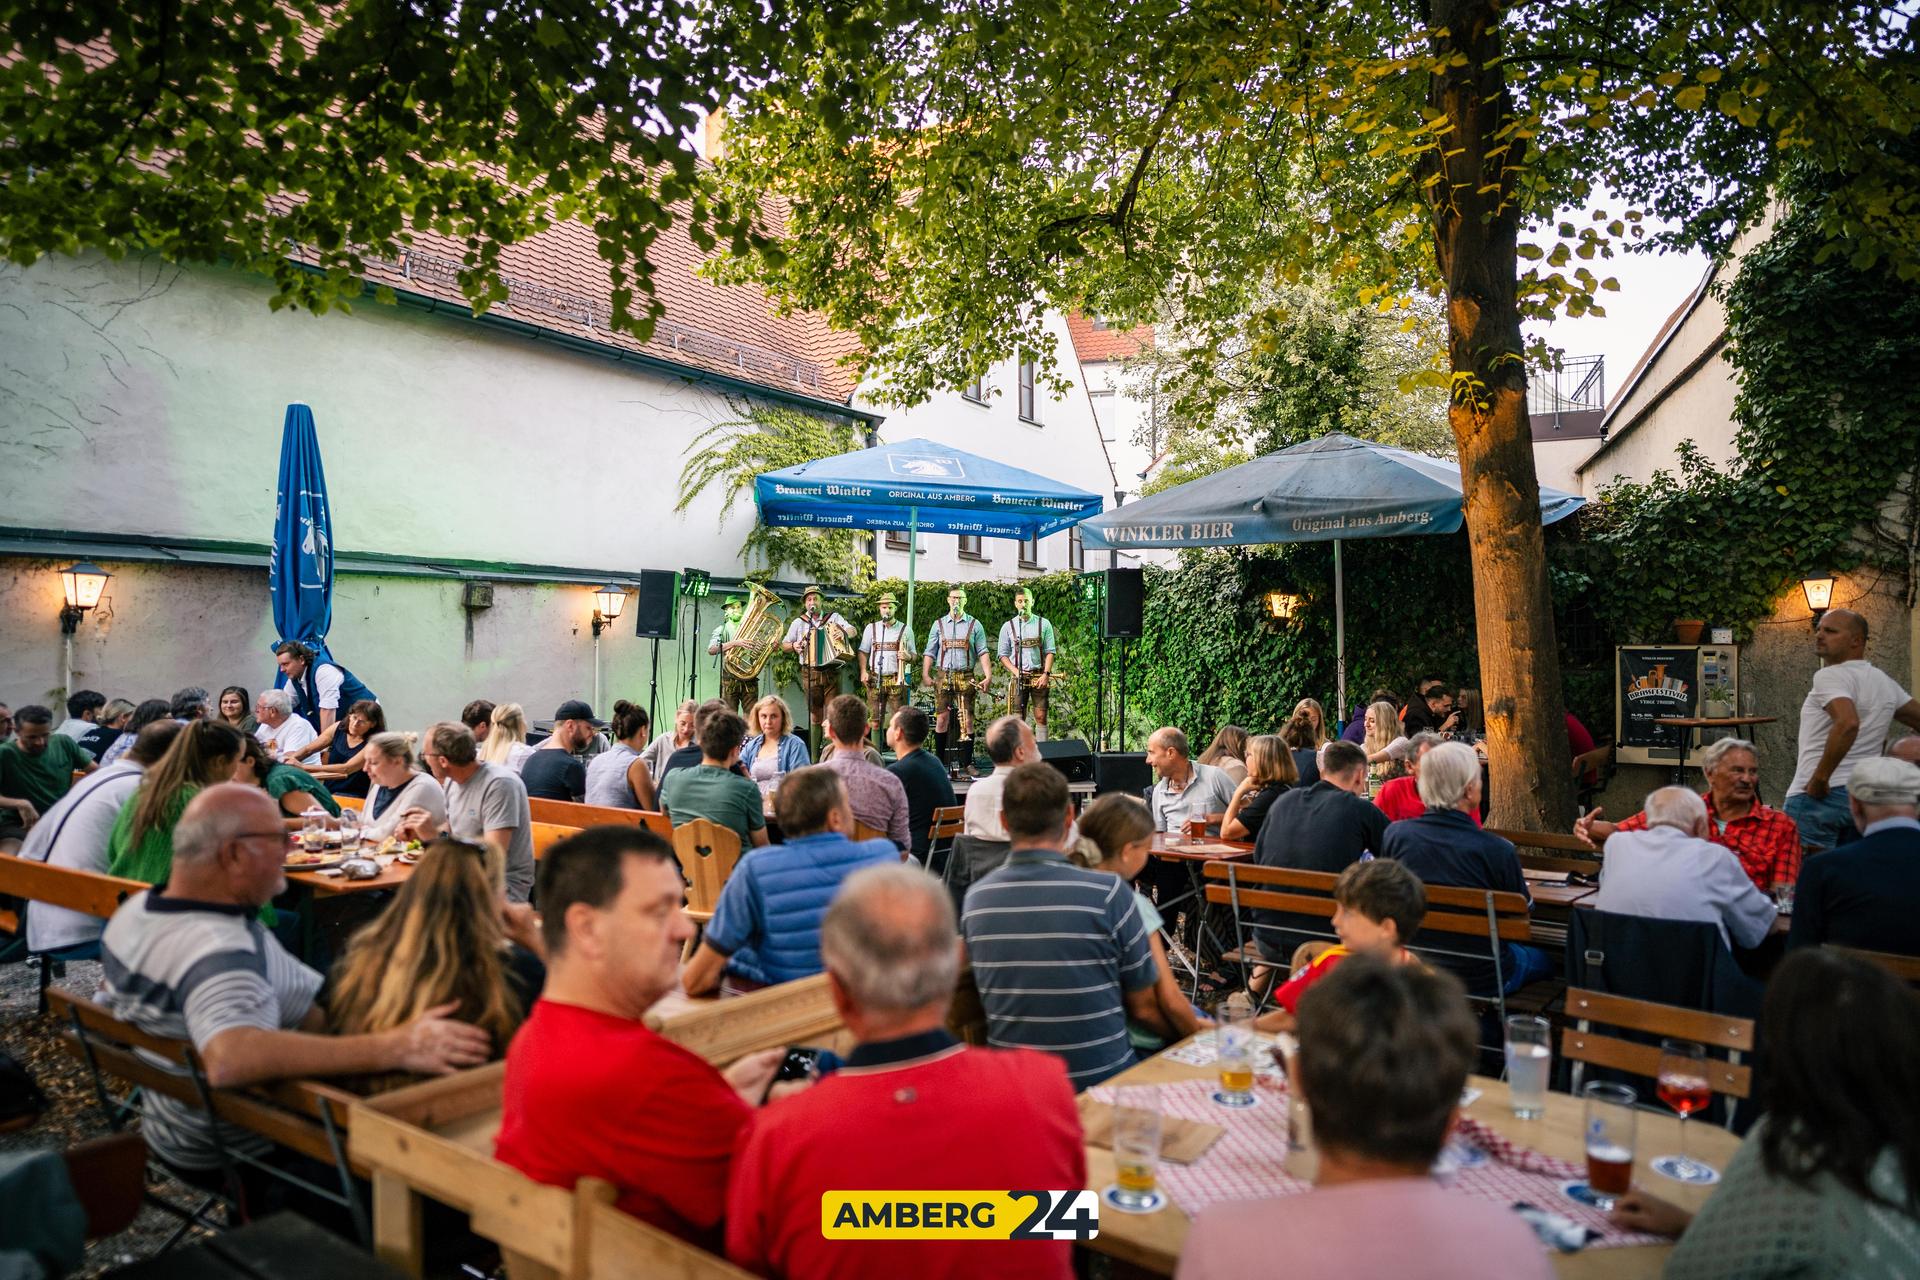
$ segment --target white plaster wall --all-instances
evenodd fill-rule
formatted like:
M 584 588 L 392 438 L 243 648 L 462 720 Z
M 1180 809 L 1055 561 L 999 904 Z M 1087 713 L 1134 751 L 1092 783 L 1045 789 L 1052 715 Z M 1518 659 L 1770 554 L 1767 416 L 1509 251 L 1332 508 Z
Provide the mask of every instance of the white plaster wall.
M 1096 361 L 1079 365 L 1090 394 L 1105 393 L 1093 396 L 1096 413 L 1120 488 L 1132 499 L 1140 493 L 1143 480 L 1142 474 L 1153 460 L 1152 452 L 1145 444 L 1137 443 L 1149 419 L 1150 404 L 1137 394 L 1136 379 L 1124 374 L 1118 361 Z
M 1052 397 L 1040 387 L 1036 425 L 1018 417 L 1018 362 L 1012 357 L 994 364 L 989 376 L 989 394 L 984 404 L 969 401 L 957 392 L 935 392 L 927 402 L 909 409 L 891 411 L 879 437 L 889 443 L 922 437 L 1037 473 L 1101 496 L 1105 506 L 1112 506 L 1115 483 L 1084 384 L 1076 380 L 1067 395 Z M 1006 580 L 1069 568 L 1068 533 L 1062 532 L 1042 540 L 1038 569 L 1021 569 L 1016 540 L 983 538 L 984 561 L 962 560 L 954 534 L 922 534 L 916 572 L 921 580 Z M 877 559 L 879 577 L 906 577 L 909 559 L 905 550 L 888 550 L 882 534 Z M 1065 320 L 1056 313 L 1048 317 L 1048 328 L 1060 351 L 1069 355 L 1062 365 L 1070 375 L 1074 368 Z M 1089 555 L 1088 569 L 1105 567 L 1105 554 Z M 869 404 L 860 393 L 855 396 L 857 407 Z
M 237 273 L 89 256 L 0 269 L 0 523 L 19 526 L 263 541 L 270 540 L 282 421 L 289 401 L 313 406 L 332 501 L 336 549 L 634 570 L 695 564 L 730 573 L 752 509 L 741 505 L 722 528 L 717 500 L 705 499 L 683 516 L 672 512 L 684 445 L 702 427 L 731 416 L 723 399 L 697 385 L 487 329 L 458 316 L 364 303 L 350 315 L 268 311 L 264 284 Z
M 1722 352 L 1716 354 L 1691 377 L 1677 387 L 1635 429 L 1622 436 L 1603 452 L 1593 453 L 1574 489 L 1591 497 L 1616 479 L 1648 480 L 1656 470 L 1678 471 L 1678 445 L 1689 438 L 1716 467 L 1727 467 L 1736 455 L 1733 413 L 1736 390 L 1733 371 Z
M 1539 484 L 1575 494 L 1582 493 L 1582 481 L 1577 469 L 1594 451 L 1599 442 L 1591 438 L 1573 440 L 1534 440 L 1533 450 Z

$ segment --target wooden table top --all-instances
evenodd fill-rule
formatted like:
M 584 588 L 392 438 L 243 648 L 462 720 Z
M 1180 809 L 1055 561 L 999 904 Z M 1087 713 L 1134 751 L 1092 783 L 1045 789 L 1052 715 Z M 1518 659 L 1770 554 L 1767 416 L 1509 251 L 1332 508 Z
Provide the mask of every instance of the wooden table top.
M 1217 837 L 1186 837 L 1177 833 L 1157 832 L 1152 836 L 1151 855 L 1161 859 L 1179 861 L 1237 861 L 1252 857 L 1254 846 L 1250 843 L 1221 840 Z
M 1483 1092 L 1465 1112 L 1506 1138 L 1561 1159 L 1584 1165 L 1583 1104 L 1569 1094 L 1549 1093 L 1546 1116 L 1535 1121 L 1514 1118 L 1505 1083 L 1476 1075 L 1470 1083 Z M 1191 1224 L 1187 1214 L 1172 1202 L 1150 1216 L 1102 1212 L 1099 1236 L 1087 1246 L 1163 1275 L 1172 1275 Z M 1650 1159 L 1679 1151 L 1679 1122 L 1673 1115 L 1644 1110 L 1639 1114 L 1634 1182 L 1669 1201 L 1696 1212 L 1715 1188 L 1683 1186 L 1650 1171 Z M 1567 1278 L 1658 1277 L 1672 1246 L 1652 1245 L 1583 1250 L 1577 1253 L 1551 1255 L 1557 1274 Z M 1105 1082 L 1109 1086 L 1165 1083 L 1213 1076 L 1214 1069 L 1171 1061 L 1162 1053 Z M 1696 1121 L 1688 1126 L 1687 1152 L 1724 1171 L 1740 1141 L 1723 1129 Z M 1087 1147 L 1089 1187 L 1100 1191 L 1115 1181 L 1115 1161 L 1111 1150 Z M 1231 1126 L 1236 1113 L 1223 1108 L 1218 1123 Z M 1083 1099 L 1082 1107 L 1102 1105 Z
M 352 880 L 344 876 L 306 871 L 286 871 L 286 879 L 290 887 L 297 885 L 308 887 L 317 895 L 337 895 L 395 889 L 406 881 L 412 873 L 414 865 L 396 860 L 377 877 L 370 879 Z
M 1705 728 L 1725 726 L 1745 726 L 1777 722 L 1778 717 L 1768 716 L 1736 716 L 1715 718 L 1693 717 L 1656 717 L 1654 723 L 1686 728 Z

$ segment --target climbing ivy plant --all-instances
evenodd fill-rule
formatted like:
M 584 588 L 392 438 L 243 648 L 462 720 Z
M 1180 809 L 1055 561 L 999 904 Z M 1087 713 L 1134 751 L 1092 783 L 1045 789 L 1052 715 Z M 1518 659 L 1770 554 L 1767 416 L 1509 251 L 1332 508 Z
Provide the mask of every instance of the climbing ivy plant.
M 1590 581 L 1621 642 L 1665 638 L 1672 619 L 1689 616 L 1732 628 L 1742 641 L 1803 575 L 1867 566 L 1904 574 L 1910 606 L 1915 586 L 1916 475 L 1920 468 L 1920 289 L 1880 263 L 1864 267 L 1828 250 L 1814 202 L 1790 204 L 1770 238 L 1744 256 L 1737 275 L 1723 289 L 1729 336 L 1728 358 L 1737 373 L 1736 460 L 1725 470 L 1714 468 L 1690 441 L 1680 445 L 1678 473 L 1660 472 L 1645 483 L 1622 481 L 1607 488 L 1584 516 L 1584 535 L 1601 555 Z
M 702 493 L 717 486 L 722 503 L 718 520 L 723 526 L 741 497 L 750 498 L 758 474 L 863 449 L 868 443 L 859 427 L 851 421 L 830 419 L 785 406 L 742 400 L 730 402 L 734 415 L 705 429 L 688 444 L 675 511 L 683 514 Z M 769 528 L 756 519 L 738 553 L 750 577 L 767 579 L 784 567 L 802 578 L 839 587 L 859 588 L 871 581 L 875 566 L 866 551 L 871 532 L 845 529 Z

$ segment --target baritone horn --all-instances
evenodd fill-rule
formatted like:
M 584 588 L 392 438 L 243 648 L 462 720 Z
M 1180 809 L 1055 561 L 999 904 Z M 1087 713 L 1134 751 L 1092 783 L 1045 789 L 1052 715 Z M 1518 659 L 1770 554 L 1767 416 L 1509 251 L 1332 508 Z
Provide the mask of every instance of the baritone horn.
M 777 645 L 782 633 L 781 621 L 774 611 L 779 603 L 772 593 L 758 584 L 749 582 L 750 604 L 735 633 L 735 646 L 724 653 L 724 667 L 729 675 L 740 680 L 753 680 L 757 679 Z

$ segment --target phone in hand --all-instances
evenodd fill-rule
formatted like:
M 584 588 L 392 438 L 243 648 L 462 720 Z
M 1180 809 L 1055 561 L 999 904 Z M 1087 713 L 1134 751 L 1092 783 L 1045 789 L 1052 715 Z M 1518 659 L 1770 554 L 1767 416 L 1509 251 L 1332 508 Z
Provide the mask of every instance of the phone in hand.
M 817 1048 L 789 1047 L 784 1059 L 770 1080 L 761 1100 L 763 1105 L 776 1085 L 783 1082 L 816 1079 L 820 1073 L 820 1062 L 823 1051 Z

